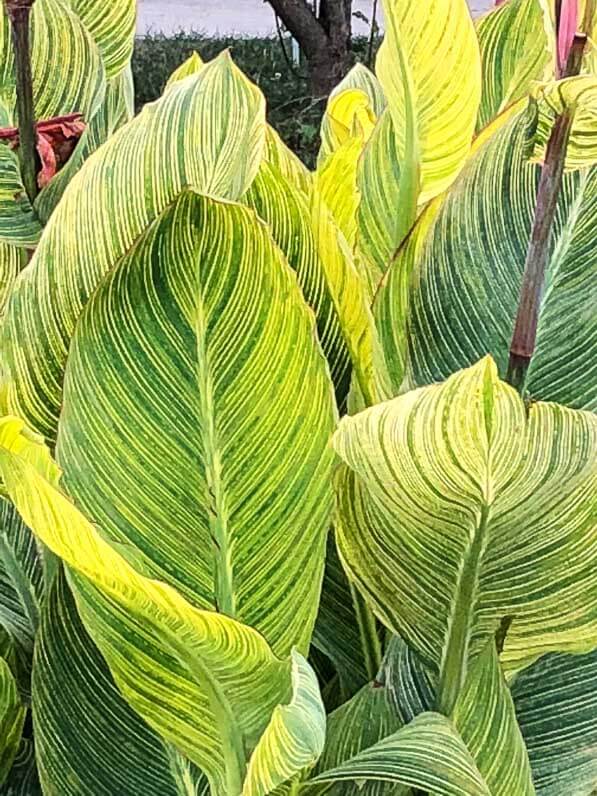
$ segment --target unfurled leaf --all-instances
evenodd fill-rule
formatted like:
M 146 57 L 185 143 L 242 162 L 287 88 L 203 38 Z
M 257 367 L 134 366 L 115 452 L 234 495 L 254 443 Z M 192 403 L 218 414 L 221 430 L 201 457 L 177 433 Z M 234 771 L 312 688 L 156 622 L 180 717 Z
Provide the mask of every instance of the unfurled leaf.
M 69 493 L 111 540 L 140 549 L 153 576 L 167 581 L 197 606 L 221 611 L 259 630 L 277 654 L 286 657 L 294 646 L 306 654 L 316 616 L 332 502 L 330 478 L 333 455 L 328 444 L 336 419 L 331 381 L 317 340 L 313 316 L 304 303 L 294 275 L 263 225 L 249 209 L 184 192 L 147 232 L 96 291 L 80 317 L 69 353 L 57 450 Z
M 497 362 L 501 374 L 505 376 L 526 257 L 534 218 L 540 167 L 528 163 L 529 116 L 515 107 L 506 118 L 506 125 L 499 118 L 483 136 L 457 182 L 421 224 L 411 257 L 410 241 L 403 253 L 408 262 L 399 257 L 391 268 L 377 298 L 376 307 L 381 342 L 394 390 L 438 382 L 490 352 Z M 596 328 L 585 301 L 594 288 L 597 261 L 593 230 L 597 213 L 597 168 L 565 175 L 553 228 L 545 289 L 541 299 L 536 350 L 527 376 L 526 391 L 535 399 L 557 401 L 580 409 L 597 408 L 597 385 L 595 356 Z M 404 385 L 399 377 L 406 358 Z
M 394 635 L 388 642 L 384 658 L 384 664 L 382 676 L 388 691 L 388 696 L 396 713 L 405 725 L 418 715 L 433 708 L 435 701 L 435 683 L 417 655 L 399 636 Z
M 20 743 L 22 730 L 26 711 L 22 704 L 17 690 L 17 686 L 7 662 L 0 656 L 0 787 L 5 780 L 12 765 Z
M 487 784 L 492 796 L 534 796 L 535 792 L 527 751 L 516 718 L 512 698 L 500 666 L 495 641 L 491 638 L 472 666 L 464 687 L 459 695 L 451 717 L 462 738 Z
M 46 457 L 35 438 L 23 437 L 23 422 L 9 417 L 0 422 L 0 470 L 9 493 L 26 522 L 42 541 L 70 567 L 70 580 L 75 588 L 76 604 L 88 630 L 107 661 L 116 682 L 126 699 L 164 739 L 171 741 L 206 773 L 216 795 L 241 792 L 245 750 L 253 748 L 262 734 L 276 705 L 285 702 L 290 691 L 290 662 L 276 658 L 260 633 L 222 614 L 195 608 L 169 585 L 143 577 L 103 540 L 99 533 L 57 486 L 55 474 L 35 466 Z
M 56 580 L 45 602 L 41 627 L 36 646 L 32 689 L 36 749 L 41 781 L 46 793 L 58 793 L 62 796 L 79 796 L 83 793 L 92 793 L 96 796 L 136 796 L 145 791 L 166 796 L 177 796 L 185 792 L 177 787 L 167 748 L 125 701 L 119 692 L 101 655 L 84 628 L 64 576 L 60 575 Z
M 113 135 L 99 156 L 87 161 L 48 225 L 27 274 L 20 280 L 7 320 L 7 357 L 12 377 L 8 399 L 11 410 L 26 418 L 30 424 L 51 438 L 55 437 L 61 394 L 61 382 L 69 341 L 82 308 L 101 279 L 184 187 L 190 185 L 214 198 L 237 199 L 247 190 L 259 168 L 265 140 L 265 116 L 263 95 L 233 65 L 225 53 L 194 76 L 173 84 L 160 101 L 146 107 L 130 124 Z M 31 382 L 31 373 L 37 372 L 35 383 Z
M 592 500 L 596 474 L 597 421 L 594 415 L 551 404 L 534 403 L 527 409 L 516 391 L 498 380 L 495 364 L 488 357 L 470 369 L 458 372 L 442 384 L 420 389 L 341 421 L 333 446 L 348 466 L 339 478 L 337 539 L 344 564 L 384 624 L 403 637 L 439 678 L 438 703 L 443 711 L 450 713 L 471 664 L 494 635 L 504 617 L 514 617 L 501 659 L 508 669 L 520 669 L 548 651 L 589 651 L 597 639 L 597 620 L 591 606 L 596 576 Z
M 243 785 L 242 796 L 266 796 L 277 787 L 315 764 L 322 752 L 326 734 L 326 716 L 315 674 L 307 662 L 300 654 L 292 652 L 292 698 L 289 704 L 277 706 L 248 763 L 246 778 Z
M 477 26 L 483 73 L 483 90 L 476 129 L 482 129 L 509 106 L 529 94 L 535 82 L 546 80 L 553 76 L 553 56 L 551 34 L 551 23 L 540 0 L 511 0 L 502 4 L 492 12 L 481 17 Z
M 439 796 L 491 796 L 491 792 L 484 781 L 467 749 L 453 724 L 447 718 L 435 713 L 424 713 L 406 726 L 333 769 L 326 771 L 307 783 L 304 792 L 310 795 L 329 793 L 332 786 L 336 784 L 375 782 L 384 783 L 393 783 L 420 789 Z
M 99 49 L 108 79 L 114 78 L 128 67 L 132 55 L 136 28 L 137 4 L 136 0 L 67 0 L 68 4 L 91 34 Z

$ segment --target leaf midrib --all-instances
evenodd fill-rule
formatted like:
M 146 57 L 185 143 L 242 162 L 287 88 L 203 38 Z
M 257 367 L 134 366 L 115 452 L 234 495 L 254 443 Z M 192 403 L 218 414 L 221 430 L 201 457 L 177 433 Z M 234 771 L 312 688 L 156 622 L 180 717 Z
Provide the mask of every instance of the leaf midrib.
M 211 539 L 214 547 L 214 597 L 216 610 L 233 618 L 236 616 L 236 599 L 234 590 L 230 532 L 225 490 L 222 477 L 221 453 L 215 421 L 215 403 L 213 377 L 210 366 L 206 340 L 207 336 L 205 310 L 202 297 L 200 280 L 198 279 L 195 329 L 196 335 L 197 369 L 197 380 L 200 408 L 200 419 L 206 482 L 207 509 Z
M 485 502 L 481 508 L 479 521 L 470 547 L 462 568 L 457 586 L 452 615 L 452 622 L 449 627 L 446 651 L 442 661 L 437 696 L 437 711 L 447 716 L 450 716 L 465 680 L 469 650 L 470 631 L 474 612 L 474 600 L 478 582 L 480 563 L 485 547 L 490 511 L 489 505 Z

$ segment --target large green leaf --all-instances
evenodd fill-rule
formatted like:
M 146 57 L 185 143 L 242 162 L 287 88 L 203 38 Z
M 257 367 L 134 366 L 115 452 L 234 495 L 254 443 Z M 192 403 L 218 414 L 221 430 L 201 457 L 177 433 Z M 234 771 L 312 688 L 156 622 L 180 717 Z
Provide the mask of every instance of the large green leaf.
M 73 796 L 91 793 L 95 796 L 136 796 L 144 792 L 170 796 L 185 792 L 178 789 L 166 747 L 124 700 L 115 685 L 105 662 L 82 625 L 73 599 L 64 577 L 60 576 L 56 580 L 44 605 L 43 619 L 36 646 L 32 690 L 33 715 L 37 756 L 41 781 L 45 792 Z
M 484 650 L 476 659 L 464 686 L 458 698 L 451 718 L 485 780 L 492 796 L 534 796 L 535 792 L 527 751 L 517 722 L 511 695 L 502 673 L 494 640 L 490 638 Z
M 261 631 L 275 652 L 286 657 L 294 645 L 306 653 L 316 615 L 332 501 L 330 477 L 333 456 L 328 443 L 336 421 L 332 385 L 316 337 L 313 317 L 302 300 L 294 275 L 252 211 L 238 205 L 218 203 L 187 191 L 168 209 L 98 289 L 80 317 L 70 350 L 57 449 L 69 492 L 110 538 L 141 551 L 148 572 L 172 584 L 198 607 L 219 610 Z
M 464 682 L 469 664 L 496 632 L 504 617 L 513 617 L 502 658 L 508 668 L 521 668 L 549 650 L 589 651 L 597 641 L 597 621 L 593 599 L 597 576 L 592 509 L 597 437 L 597 417 L 553 404 L 534 403 L 528 410 L 514 389 L 499 381 L 494 361 L 487 357 L 472 368 L 457 373 L 442 384 L 416 390 L 351 418 L 344 418 L 334 437 L 334 448 L 348 465 L 339 478 L 339 519 L 337 535 L 342 560 L 382 621 L 405 639 L 439 677 L 437 704 L 449 714 Z
M 0 786 L 3 784 L 16 756 L 20 741 L 26 711 L 19 696 L 16 683 L 7 662 L 0 657 Z
M 310 781 L 305 788 L 306 794 L 328 793 L 331 787 L 339 783 L 374 781 L 408 786 L 443 796 L 491 796 L 491 792 L 482 777 L 461 738 L 451 722 L 443 716 L 433 713 L 423 713 L 408 725 L 335 768 L 327 771 Z
M 441 380 L 490 352 L 497 362 L 500 372 L 505 375 L 529 239 L 531 234 L 540 169 L 526 159 L 529 116 L 522 112 L 498 121 L 482 139 L 452 190 L 426 214 L 401 254 L 392 267 L 377 298 L 376 313 L 381 341 L 395 392 L 400 389 L 401 375 L 405 372 L 405 386 L 419 386 Z M 597 407 L 597 382 L 594 357 L 595 331 L 589 300 L 597 271 L 597 255 L 593 232 L 597 210 L 597 167 L 565 176 L 556 214 L 545 288 L 541 302 L 536 351 L 528 374 L 527 388 L 532 398 L 557 401 L 580 409 Z
M 483 89 L 477 124 L 478 129 L 482 129 L 507 107 L 530 93 L 534 83 L 547 79 L 554 75 L 554 53 L 552 47 L 552 37 L 548 33 L 551 23 L 540 0 L 510 0 L 501 4 L 480 19 L 477 28 L 483 71 Z
M 220 613 L 196 609 L 168 585 L 143 576 L 113 549 L 56 484 L 59 472 L 48 457 L 46 448 L 15 418 L 4 418 L 0 423 L 0 470 L 7 490 L 24 519 L 47 546 L 71 567 L 69 578 L 75 589 L 76 604 L 87 628 L 106 659 L 121 693 L 162 737 L 171 741 L 207 774 L 214 794 L 241 793 L 246 754 L 256 745 L 278 703 L 286 701 L 290 693 L 290 662 L 275 657 L 260 633 Z
M 512 689 L 518 722 L 528 750 L 537 792 L 541 796 L 558 796 L 565 794 L 588 796 L 593 793 L 597 776 L 597 758 L 595 754 L 597 743 L 597 650 L 587 655 L 551 654 L 543 657 L 516 677 Z
M 149 105 L 84 164 L 48 224 L 29 268 L 19 281 L 7 319 L 6 348 L 13 381 L 9 386 L 9 406 L 47 437 L 55 437 L 60 404 L 63 373 L 69 341 L 82 308 L 101 279 L 184 187 L 189 185 L 213 197 L 237 199 L 247 190 L 259 168 L 265 140 L 265 103 L 259 90 L 242 76 L 225 53 L 191 77 L 174 83 L 159 102 Z
M 347 702 L 330 714 L 324 750 L 315 770 L 314 777 L 336 768 L 357 755 L 398 730 L 402 726 L 402 722 L 394 710 L 389 697 L 388 690 L 380 683 L 368 683 Z M 388 796 L 392 794 L 401 794 L 405 790 L 402 786 L 385 782 L 370 782 L 366 784 L 342 782 L 334 785 L 327 792 L 341 796 Z

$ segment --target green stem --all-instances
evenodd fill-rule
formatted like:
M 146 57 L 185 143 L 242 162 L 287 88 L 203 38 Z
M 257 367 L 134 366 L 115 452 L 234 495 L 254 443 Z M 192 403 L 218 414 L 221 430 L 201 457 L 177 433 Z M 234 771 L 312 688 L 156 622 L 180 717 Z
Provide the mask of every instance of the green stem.
M 29 29 L 30 13 L 34 0 L 5 0 L 6 10 L 11 23 L 13 48 L 15 62 L 16 104 L 19 134 L 19 157 L 22 179 L 25 190 L 32 204 L 38 193 L 37 175 L 38 171 L 38 158 L 36 149 L 37 139 L 35 120 L 30 52 Z
M 474 598 L 478 580 L 479 565 L 484 546 L 489 516 L 489 506 L 483 506 L 481 513 L 480 522 L 461 574 L 450 626 L 447 646 L 440 673 L 437 696 L 437 711 L 447 716 L 451 715 L 466 676 L 472 613 L 474 609 Z
M 374 616 L 363 598 L 351 581 L 350 587 L 353 604 L 361 641 L 361 646 L 365 659 L 365 665 L 369 681 L 373 681 L 377 678 L 382 662 L 382 656 L 381 645 Z
M 221 746 L 223 754 L 226 774 L 226 787 L 225 796 L 241 796 L 246 770 L 246 757 L 243 736 L 230 704 L 218 682 L 204 664 L 199 655 L 195 654 L 182 642 L 173 635 L 169 635 L 165 640 L 167 645 L 173 649 L 181 662 L 186 666 L 196 683 L 200 684 L 203 691 L 207 694 L 211 708 L 217 720 L 222 742 Z

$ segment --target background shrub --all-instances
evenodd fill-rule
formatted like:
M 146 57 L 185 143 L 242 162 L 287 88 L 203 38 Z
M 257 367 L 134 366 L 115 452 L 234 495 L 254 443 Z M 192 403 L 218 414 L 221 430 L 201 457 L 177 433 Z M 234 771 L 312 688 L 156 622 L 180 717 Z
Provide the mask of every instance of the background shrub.
M 181 32 L 172 36 L 161 33 L 151 34 L 136 40 L 132 65 L 135 83 L 137 109 L 160 96 L 170 74 L 194 51 L 198 51 L 204 60 L 210 60 L 224 49 L 229 48 L 237 65 L 260 87 L 266 97 L 269 122 L 275 127 L 292 150 L 296 152 L 307 165 L 314 166 L 319 143 L 319 128 L 326 101 L 311 96 L 305 66 L 297 68 L 291 66 L 284 56 L 280 42 L 274 38 L 210 37 L 198 32 Z M 354 60 L 366 62 L 369 42 L 361 36 L 353 41 Z M 289 54 L 291 44 L 287 40 L 286 45 Z

